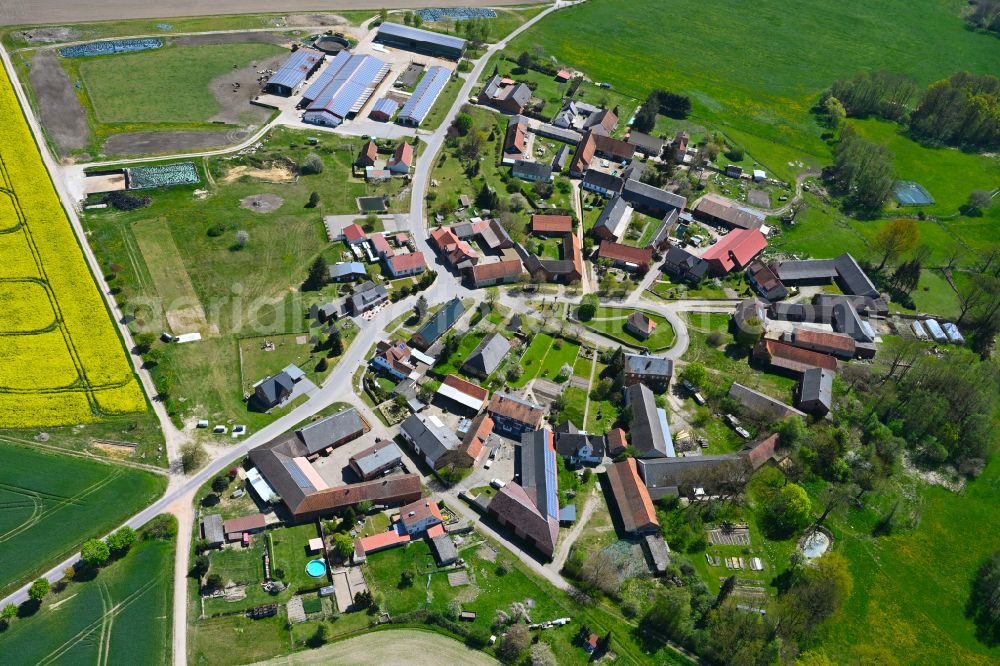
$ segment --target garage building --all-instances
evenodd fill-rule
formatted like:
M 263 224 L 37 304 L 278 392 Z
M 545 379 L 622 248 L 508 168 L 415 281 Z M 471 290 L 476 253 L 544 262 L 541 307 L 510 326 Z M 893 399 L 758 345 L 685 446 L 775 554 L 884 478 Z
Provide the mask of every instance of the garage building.
M 391 46 L 408 50 L 457 60 L 462 57 L 466 44 L 466 40 L 456 37 L 390 22 L 380 24 L 374 41 Z

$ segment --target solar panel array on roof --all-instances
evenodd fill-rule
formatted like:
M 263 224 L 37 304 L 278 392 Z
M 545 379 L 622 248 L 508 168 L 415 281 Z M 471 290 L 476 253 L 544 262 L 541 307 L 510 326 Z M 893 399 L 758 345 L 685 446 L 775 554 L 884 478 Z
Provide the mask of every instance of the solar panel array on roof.
M 450 79 L 451 72 L 447 68 L 439 66 L 429 67 L 421 81 L 401 111 L 398 120 L 404 124 L 418 125 L 424 120 L 436 100 Z
M 375 102 L 372 108 L 372 114 L 379 113 L 384 114 L 385 116 L 390 118 L 395 113 L 399 106 L 397 102 L 388 98 L 381 98 Z
M 267 88 L 282 87 L 292 90 L 304 81 L 322 59 L 324 54 L 316 50 L 305 48 L 295 51 L 276 73 L 269 79 L 266 85 Z
M 544 471 L 547 481 L 545 490 L 546 492 L 546 511 L 548 516 L 558 521 L 559 519 L 559 506 L 557 488 L 557 466 L 554 449 L 547 442 L 544 451 Z M 546 440 L 550 440 L 552 436 L 551 432 L 546 431 Z
M 284 467 L 298 487 L 311 490 L 314 488 L 312 484 L 292 460 L 286 460 L 282 462 Z
M 324 120 L 338 124 L 352 113 L 356 113 L 365 103 L 388 72 L 389 65 L 376 57 L 365 55 L 352 55 L 344 61 L 327 85 L 309 105 L 302 119 L 307 122 L 316 122 Z
M 350 52 L 345 50 L 338 53 L 330 62 L 327 67 L 306 90 L 303 94 L 303 100 L 310 102 L 318 98 L 325 88 L 331 83 L 334 78 L 351 56 Z

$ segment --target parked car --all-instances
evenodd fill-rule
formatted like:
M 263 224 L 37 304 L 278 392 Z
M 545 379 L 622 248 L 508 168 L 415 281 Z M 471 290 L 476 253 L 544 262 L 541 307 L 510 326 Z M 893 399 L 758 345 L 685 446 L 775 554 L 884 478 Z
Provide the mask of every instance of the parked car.
M 490 485 L 497 490 L 502 489 L 507 484 L 499 479 L 494 478 L 490 481 Z
M 493 458 L 488 458 L 485 463 L 483 467 L 485 468 L 483 469 L 490 469 L 493 463 Z

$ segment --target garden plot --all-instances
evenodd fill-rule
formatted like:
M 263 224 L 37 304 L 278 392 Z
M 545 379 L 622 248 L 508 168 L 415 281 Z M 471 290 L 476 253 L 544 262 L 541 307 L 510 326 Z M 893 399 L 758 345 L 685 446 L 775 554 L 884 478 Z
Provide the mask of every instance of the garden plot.
M 714 545 L 728 545 L 751 546 L 750 530 L 745 526 L 738 526 L 730 528 L 721 527 L 708 530 L 708 538 L 710 543 Z

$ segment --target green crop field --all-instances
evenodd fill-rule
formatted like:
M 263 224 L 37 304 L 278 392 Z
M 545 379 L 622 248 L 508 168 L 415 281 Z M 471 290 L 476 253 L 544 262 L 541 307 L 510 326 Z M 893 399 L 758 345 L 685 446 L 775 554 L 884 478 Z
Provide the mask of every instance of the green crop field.
M 836 80 L 865 69 L 886 69 L 911 75 L 924 85 L 961 70 L 1000 74 L 1000 42 L 995 37 L 968 31 L 959 13 L 964 4 L 956 0 L 919 3 L 896 0 L 874 3 L 857 0 L 815 0 L 805 12 L 784 0 L 763 0 L 750 5 L 734 2 L 705 4 L 696 0 L 632 3 L 621 0 L 590 0 L 584 4 L 554 13 L 514 40 L 506 52 L 516 54 L 539 46 L 562 63 L 581 68 L 592 80 L 612 82 L 616 91 L 644 99 L 651 88 L 662 88 L 691 95 L 694 105 L 691 121 L 722 129 L 772 172 L 786 179 L 799 169 L 799 160 L 816 165 L 827 162 L 830 152 L 810 111 L 819 92 Z M 664 26 L 673 26 L 665 40 Z
M 0 560 L 3 564 L 0 592 L 6 592 L 77 550 L 85 539 L 106 534 L 115 528 L 125 519 L 160 496 L 166 488 L 166 479 L 158 475 L 125 467 L 0 442 Z
M 79 68 L 85 90 L 92 104 L 96 119 L 102 123 L 197 123 L 207 121 L 222 109 L 209 87 L 213 80 L 231 71 L 235 63 L 241 67 L 282 54 L 287 50 L 276 45 L 255 43 L 235 43 L 192 46 L 171 46 L 148 51 L 108 57 L 84 59 Z
M 7 664 L 170 664 L 173 555 L 174 543 L 152 540 L 138 542 L 127 556 L 101 570 L 92 580 L 71 583 L 65 591 L 46 599 L 40 610 L 33 615 L 16 620 L 0 639 L 0 649 Z

